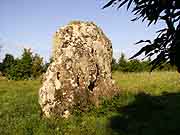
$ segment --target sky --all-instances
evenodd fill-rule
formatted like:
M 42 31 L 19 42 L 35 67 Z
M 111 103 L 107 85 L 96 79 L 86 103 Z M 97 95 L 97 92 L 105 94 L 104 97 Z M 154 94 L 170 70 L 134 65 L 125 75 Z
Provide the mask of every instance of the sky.
M 133 14 L 129 11 L 124 8 L 118 10 L 115 8 L 109 8 L 102 10 L 103 5 L 108 1 L 106 0 L 0 0 L 0 44 L 3 48 L 2 49 L 0 58 L 3 58 L 4 54 L 8 53 L 12 54 L 16 57 L 19 57 L 22 53 L 23 48 L 31 48 L 34 53 L 37 53 L 44 57 L 44 60 L 47 61 L 51 55 L 52 49 L 52 37 L 56 30 L 74 20 L 88 21 L 92 21 L 98 25 L 104 32 L 109 38 L 112 42 L 113 50 L 113 57 L 118 58 L 122 52 L 128 57 L 132 56 L 136 52 L 140 49 L 141 45 L 134 45 L 134 43 L 142 39 L 153 39 L 156 35 L 156 31 L 162 27 L 162 23 L 148 27 L 146 22 L 142 23 L 141 21 L 131 22 L 133 21 L 129 21 L 134 18 Z

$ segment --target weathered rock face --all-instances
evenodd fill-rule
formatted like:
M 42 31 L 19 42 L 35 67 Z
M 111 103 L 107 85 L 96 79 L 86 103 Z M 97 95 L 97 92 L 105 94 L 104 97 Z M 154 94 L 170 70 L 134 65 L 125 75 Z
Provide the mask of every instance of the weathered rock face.
M 54 61 L 48 68 L 43 80 L 43 85 L 40 89 L 39 94 L 39 102 L 42 108 L 44 115 L 48 117 L 53 116 L 59 116 L 68 117 L 72 111 L 74 107 L 86 108 L 87 104 L 91 103 L 97 106 L 100 102 L 100 98 L 105 97 L 111 97 L 117 90 L 112 79 L 111 71 L 112 53 L 112 46 L 110 41 L 104 34 L 101 29 L 97 27 L 94 23 L 76 21 L 71 23 L 57 31 L 54 38 L 54 48 L 53 57 Z

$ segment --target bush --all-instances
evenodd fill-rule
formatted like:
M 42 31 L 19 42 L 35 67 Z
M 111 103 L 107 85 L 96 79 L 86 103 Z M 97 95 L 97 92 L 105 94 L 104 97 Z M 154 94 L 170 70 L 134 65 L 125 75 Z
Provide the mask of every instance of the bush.
M 8 79 L 13 80 L 22 80 L 35 79 L 39 77 L 44 71 L 43 58 L 41 57 L 37 54 L 33 55 L 30 49 L 24 49 L 23 53 L 20 59 L 19 58 L 15 59 L 14 58 L 12 55 L 8 54 L 6 54 L 5 59 L 4 59 L 2 64 L 1 65 L 3 75 L 7 77 Z
M 147 71 L 147 72 L 151 71 L 152 66 L 151 65 L 151 61 L 150 59 L 142 61 L 135 59 L 131 60 L 127 60 L 124 53 L 122 53 L 118 61 L 118 63 L 116 63 L 116 59 L 113 58 L 112 63 L 112 70 L 114 71 L 129 72 L 142 72 Z M 171 65 L 168 63 L 166 64 L 165 64 L 162 66 L 156 69 L 156 71 L 175 71 L 176 69 L 176 67 Z

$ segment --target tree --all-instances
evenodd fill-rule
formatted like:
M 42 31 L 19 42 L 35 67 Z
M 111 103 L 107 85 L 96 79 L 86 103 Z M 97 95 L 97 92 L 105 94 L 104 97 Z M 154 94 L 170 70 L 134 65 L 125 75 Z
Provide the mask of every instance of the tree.
M 2 62 L 1 64 L 0 62 L 0 74 L 2 74 L 3 66 Z
M 0 72 L 2 72 L 4 76 L 5 76 L 9 79 L 14 80 L 20 80 L 35 79 L 39 77 L 44 71 L 45 73 L 45 66 L 43 62 L 43 58 L 39 56 L 41 55 L 35 54 L 34 56 L 31 50 L 32 49 L 28 49 L 24 48 L 23 53 L 22 52 L 21 58 L 18 58 L 14 59 L 13 55 L 9 54 L 6 54 L 4 59 L 2 63 L 0 63 Z
M 146 69 L 143 67 L 143 62 L 138 61 L 140 60 L 134 59 L 132 61 L 131 59 L 128 63 L 128 72 L 142 72 Z
M 115 58 L 112 58 L 112 60 L 111 67 L 112 71 L 116 71 L 118 69 L 118 65 Z
M 1 68 L 1 70 L 3 74 L 3 75 L 7 75 L 11 67 L 15 64 L 15 60 L 13 56 L 14 55 L 8 54 L 6 54 L 4 59 L 3 60 L 2 64 L 1 65 L 2 70 Z
M 15 80 L 19 80 L 30 79 L 32 76 L 32 53 L 30 49 L 25 49 L 24 48 L 23 53 L 21 57 L 21 59 L 19 59 L 17 58 L 14 63 L 9 69 L 6 76 L 9 79 Z
M 31 49 L 27 49 L 25 47 L 22 55 L 22 57 L 19 64 L 23 66 L 22 67 L 21 70 L 22 68 L 22 72 L 23 74 L 25 79 L 27 79 L 31 77 L 32 69 L 32 62 L 33 62 Z
M 137 21 L 135 20 L 141 19 L 148 22 L 148 26 L 152 24 L 152 23 L 156 24 L 159 21 L 164 21 L 166 25 L 163 29 L 157 31 L 158 35 L 157 36 L 153 41 L 147 40 L 141 40 L 135 44 L 137 44 L 144 43 L 144 47 L 143 47 L 133 56 L 129 59 L 132 59 L 142 54 L 143 53 L 145 53 L 145 57 L 150 57 L 155 56 L 151 63 L 152 65 L 152 70 L 164 64 L 171 63 L 169 64 L 175 65 L 178 69 L 179 73 L 180 71 L 180 0 L 111 0 L 106 4 L 104 5 L 103 9 L 108 7 L 111 6 L 117 6 L 118 9 L 127 4 L 127 9 L 129 9 L 131 5 L 132 7 L 132 11 L 136 17 L 131 21 Z
M 39 77 L 43 72 L 44 71 L 43 67 L 44 68 L 43 62 L 43 58 L 41 57 L 39 56 L 41 55 L 36 54 L 33 56 L 32 63 L 32 77 L 35 78 Z
M 125 54 L 123 53 L 121 53 L 121 55 L 118 61 L 118 69 L 123 72 L 127 72 L 127 61 L 125 57 Z

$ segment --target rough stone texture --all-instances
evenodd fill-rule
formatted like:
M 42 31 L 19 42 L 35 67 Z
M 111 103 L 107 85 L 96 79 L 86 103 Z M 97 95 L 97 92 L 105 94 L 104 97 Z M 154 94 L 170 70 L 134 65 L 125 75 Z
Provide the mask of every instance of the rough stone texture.
M 55 33 L 54 40 L 53 57 L 53 61 L 48 68 L 43 78 L 43 85 L 40 89 L 39 94 L 39 102 L 42 108 L 43 114 L 47 117 L 53 116 L 57 116 L 68 117 L 72 112 L 74 107 L 85 108 L 90 103 L 91 103 L 97 106 L 100 104 L 100 98 L 105 97 L 110 97 L 116 93 L 117 89 L 114 85 L 114 81 L 112 79 L 111 69 L 112 55 L 112 46 L 110 41 L 104 34 L 101 29 L 97 27 L 94 23 L 90 22 L 86 22 L 74 21 L 66 26 L 61 28 Z

